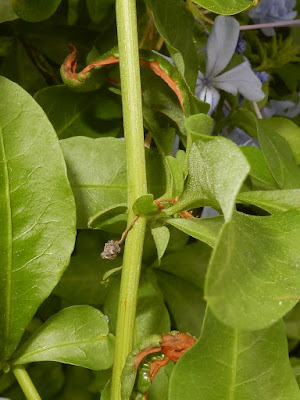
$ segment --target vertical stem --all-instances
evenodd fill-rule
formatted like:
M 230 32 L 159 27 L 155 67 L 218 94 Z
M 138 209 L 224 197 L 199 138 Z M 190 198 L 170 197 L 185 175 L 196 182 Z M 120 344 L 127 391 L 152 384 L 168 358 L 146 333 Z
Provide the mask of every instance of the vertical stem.
M 144 140 L 139 62 L 138 41 L 135 0 L 116 0 L 116 9 L 120 63 L 123 115 L 126 148 L 127 168 L 128 200 L 129 213 L 128 226 L 135 217 L 131 207 L 137 198 L 147 193 Z M 115 358 L 113 369 L 111 392 L 111 400 L 120 400 L 121 378 L 122 370 L 128 354 L 132 348 L 138 288 L 146 222 L 145 217 L 140 217 L 128 233 L 125 245 L 119 303 L 116 335 Z
M 12 370 L 25 395 L 28 400 L 41 400 L 41 398 L 38 393 L 25 368 L 21 365 L 22 366 L 14 367 L 13 370 Z

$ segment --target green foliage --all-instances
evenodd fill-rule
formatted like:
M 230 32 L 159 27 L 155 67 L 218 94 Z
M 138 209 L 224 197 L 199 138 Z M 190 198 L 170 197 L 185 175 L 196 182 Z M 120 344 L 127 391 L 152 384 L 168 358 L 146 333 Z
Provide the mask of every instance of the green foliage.
M 283 325 L 280 321 L 268 329 L 252 332 L 238 331 L 223 324 L 217 320 L 208 308 L 206 315 L 202 334 L 197 344 L 184 355 L 175 367 L 170 381 L 170 397 L 175 400 L 196 398 L 205 400 L 214 398 L 231 399 L 235 398 L 243 400 L 259 397 L 268 400 L 278 397 L 283 400 L 295 400 L 300 398 L 299 390 L 293 376 L 289 363 Z M 223 378 L 216 380 L 215 376 Z M 190 384 L 191 380 L 195 384 Z
M 74 199 L 67 179 L 65 165 L 55 132 L 39 106 L 35 102 L 21 87 L 1 76 L 0 81 L 1 93 L 6 100 L 0 108 L 1 140 L 1 194 L 0 203 L 2 230 L 0 245 L 1 265 L 1 303 L 0 331 L 1 339 L 1 359 L 6 360 L 16 348 L 27 325 L 42 302 L 51 292 L 67 266 L 74 245 L 75 231 Z
M 238 72 L 219 89 L 211 76 L 202 77 L 209 63 L 206 48 L 216 14 L 234 15 L 240 25 L 251 24 L 247 10 L 259 3 L 255 0 L 137 0 L 138 36 L 125 37 L 134 27 L 136 1 L 120 0 L 2 0 L 0 6 L 0 261 L 0 398 L 25 400 L 21 387 L 34 385 L 43 400 L 121 400 L 141 400 L 147 396 L 147 400 L 254 400 L 300 400 L 300 247 L 300 122 L 299 27 L 279 29 L 271 39 L 258 29 L 246 29 L 242 34 L 247 46 L 244 54 L 254 70 L 269 73 L 270 80 L 262 85 L 266 98 L 255 104 L 238 94 L 232 94 Z M 157 355 L 150 354 L 136 371 L 134 357 L 151 345 L 159 348 L 162 336 L 172 329 L 195 335 L 198 342 L 175 362 L 169 362 L 150 380 L 150 363 Z M 101 258 L 105 244 L 112 241 L 121 247 L 114 260 Z M 194 93 L 215 101 L 216 91 L 221 95 L 214 111 Z M 243 55 L 234 54 L 225 74 L 244 60 Z M 141 72 L 141 93 L 136 86 L 138 79 L 131 78 L 134 70 Z M 14 372 L 19 366 L 26 376 L 24 384 Z M 130 63 L 134 46 L 139 55 L 134 66 Z M 131 90 L 124 86 L 124 78 L 129 78 Z M 131 58 L 124 63 L 123 49 Z M 205 95 L 200 83 L 207 84 Z M 27 400 L 38 400 L 31 393 Z
M 35 332 L 27 342 L 17 352 L 13 361 L 13 365 L 23 364 L 40 361 L 57 361 L 84 367 L 96 370 L 106 369 L 112 366 L 114 346 L 114 339 L 113 335 L 109 334 L 108 324 L 104 316 L 100 311 L 89 306 L 74 306 L 62 310 L 51 318 Z

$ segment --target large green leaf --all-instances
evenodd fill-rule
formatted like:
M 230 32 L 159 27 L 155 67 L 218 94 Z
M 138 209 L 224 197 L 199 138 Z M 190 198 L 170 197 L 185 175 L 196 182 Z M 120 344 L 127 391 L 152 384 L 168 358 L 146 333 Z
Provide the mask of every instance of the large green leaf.
M 121 129 L 121 119 L 122 115 L 121 106 L 111 94 L 110 96 L 108 91 L 103 92 L 81 93 L 75 92 L 63 85 L 44 88 L 35 95 L 35 100 L 41 105 L 55 129 L 57 134 L 60 139 L 67 138 L 73 136 L 80 136 L 99 137 L 99 135 L 110 136 L 116 136 Z
M 195 0 L 194 2 L 207 9 L 215 13 L 226 15 L 231 15 L 236 14 L 247 9 L 248 8 L 253 5 L 256 5 L 260 2 L 257 0 Z
M 11 0 L 14 12 L 21 18 L 27 21 L 32 22 L 36 22 L 44 20 L 48 18 L 55 12 L 61 1 L 62 0 L 46 0 L 48 1 L 40 0 Z
M 68 264 L 75 240 L 75 212 L 73 196 L 66 175 L 66 169 L 60 147 L 54 130 L 42 110 L 32 98 L 15 83 L 0 77 L 0 88 L 2 101 L 0 107 L 0 126 L 2 130 L 0 137 L 0 180 L 1 184 L 0 199 L 0 210 L 2 234 L 0 244 L 0 359 L 6 359 L 16 347 L 26 326 L 43 300 L 50 294 Z
M 195 88 L 198 69 L 198 61 L 193 39 L 193 19 L 186 9 L 184 3 L 180 0 L 170 0 L 166 1 L 156 0 L 145 0 L 152 12 L 155 24 L 160 34 L 167 43 L 172 59 L 193 92 Z
M 236 201 L 248 204 L 252 204 L 266 210 L 267 211 L 272 214 L 279 214 L 294 208 L 300 208 L 300 189 L 292 189 L 290 190 L 262 191 L 258 191 L 244 192 L 239 194 Z
M 283 189 L 291 189 L 300 188 L 300 168 L 296 163 L 291 148 L 286 139 L 277 133 L 269 126 L 267 127 L 260 124 L 258 131 L 258 138 L 267 163 L 273 176 L 278 184 Z
M 281 317 L 295 305 L 300 288 L 300 248 L 298 244 L 300 240 L 300 210 L 291 210 L 281 215 L 264 217 L 247 215 L 235 212 L 232 220 L 224 226 L 223 230 L 219 237 L 219 241 L 215 249 L 208 272 L 206 284 L 205 297 L 212 310 L 220 320 L 229 325 L 242 329 L 251 330 L 259 329 L 269 326 Z
M 108 369 L 112 364 L 114 349 L 114 336 L 109 333 L 108 324 L 104 315 L 98 310 L 90 306 L 84 305 L 80 306 L 73 306 L 62 310 L 57 314 L 53 316 L 35 332 L 32 336 L 19 350 L 16 354 L 13 364 L 17 365 L 41 361 L 56 361 L 75 365 L 96 370 Z
M 214 317 L 213 313 L 208 309 L 205 319 L 202 335 L 197 343 L 181 357 L 174 369 L 171 377 L 169 398 L 173 400 L 213 400 L 217 399 L 228 400 L 250 400 L 257 399 L 272 400 L 276 399 L 285 400 L 300 400 L 300 392 L 289 363 L 286 339 L 283 325 L 281 321 L 267 329 L 253 332 L 244 332 L 233 329 L 223 324 Z

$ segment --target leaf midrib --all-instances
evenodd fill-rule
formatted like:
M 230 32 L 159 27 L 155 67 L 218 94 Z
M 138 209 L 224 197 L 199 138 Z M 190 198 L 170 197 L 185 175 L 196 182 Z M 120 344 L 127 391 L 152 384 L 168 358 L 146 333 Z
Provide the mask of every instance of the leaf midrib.
M 7 263 L 6 286 L 6 301 L 5 324 L 5 336 L 4 349 L 5 349 L 10 329 L 11 307 L 12 283 L 12 263 L 13 243 L 12 239 L 13 235 L 12 226 L 12 212 L 10 195 L 9 176 L 8 165 L 7 167 L 8 161 L 6 157 L 5 148 L 3 138 L 3 134 L 1 131 L 0 136 L 0 145 L 2 149 L 3 155 L 3 160 L 5 164 L 4 170 L 5 172 L 5 186 L 6 200 L 7 220 L 8 224 L 7 229 L 8 234 L 7 243 L 7 257 L 8 263 Z

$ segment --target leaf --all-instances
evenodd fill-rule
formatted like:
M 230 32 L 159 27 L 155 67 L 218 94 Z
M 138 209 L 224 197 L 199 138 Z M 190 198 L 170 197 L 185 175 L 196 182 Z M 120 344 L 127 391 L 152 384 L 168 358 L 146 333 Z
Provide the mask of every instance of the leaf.
M 281 136 L 286 139 L 290 146 L 294 157 L 297 164 L 300 164 L 300 130 L 298 126 L 288 118 L 278 117 L 274 117 L 272 118 L 264 119 L 259 122 L 262 128 L 267 130 L 271 130 L 275 132 Z
M 148 194 L 141 196 L 137 199 L 133 205 L 133 210 L 136 215 L 147 215 L 158 214 L 159 210 L 159 209 L 158 205 L 154 202 L 154 198 L 153 194 Z
M 261 186 L 262 189 L 266 188 L 270 189 L 271 188 L 279 188 L 275 180 L 272 175 L 264 157 L 262 150 L 258 148 L 251 146 L 243 146 L 239 147 L 247 159 L 250 166 L 250 171 L 249 175 L 254 178 L 254 182 L 256 186 Z
M 0 313 L 0 360 L 6 360 L 17 346 L 26 327 L 39 306 L 49 295 L 57 283 L 68 264 L 75 240 L 75 210 L 73 197 L 66 174 L 66 169 L 59 144 L 55 132 L 41 109 L 32 98 L 20 86 L 0 76 L 0 90 L 3 101 L 0 106 L 0 153 L 0 180 L 1 184 L 0 207 L 2 238 L 0 242 Z
M 300 281 L 299 269 L 300 265 L 300 247 L 296 245 L 300 239 L 300 210 L 291 210 L 281 215 L 264 217 L 247 215 L 235 212 L 231 221 L 225 224 L 214 252 L 207 275 L 205 297 L 210 307 L 217 317 L 224 323 L 239 329 L 254 330 L 264 328 L 275 322 L 294 306 L 299 295 Z
M 77 210 L 77 225 L 78 229 L 83 229 L 87 228 L 89 219 L 108 208 L 121 204 L 127 203 L 126 157 L 125 154 L 125 143 L 123 139 L 109 138 L 101 138 L 95 139 L 83 137 L 75 137 L 62 140 L 61 144 L 67 166 L 68 175 L 75 198 Z M 155 198 L 159 197 L 164 191 L 165 187 L 164 179 L 161 175 L 162 165 L 161 160 L 158 154 L 154 149 L 146 150 L 147 180 L 149 192 L 154 194 Z
M 169 387 L 169 383 L 170 377 L 171 376 L 174 365 L 172 362 L 168 362 L 166 366 L 162 367 L 155 376 L 150 388 L 148 397 L 146 398 L 149 400 L 168 400 Z
M 253 137 L 257 137 L 257 118 L 255 114 L 251 111 L 245 108 L 238 108 L 233 114 L 228 117 L 231 129 L 235 128 L 233 127 L 238 127 L 246 132 L 251 136 Z
M 62 140 L 61 144 L 68 170 L 68 175 L 76 201 L 77 213 L 77 226 L 79 229 L 86 228 L 90 217 L 114 205 L 127 202 L 126 168 L 125 147 L 124 141 L 112 138 L 104 138 L 94 139 L 83 137 L 75 137 Z
M 12 8 L 11 1 L 12 0 L 1 0 L 0 5 L 0 23 L 17 19 L 18 17 L 14 12 Z
M 103 20 L 107 14 L 111 5 L 113 4 L 113 0 L 101 0 L 101 3 L 97 0 L 87 0 L 87 10 L 88 8 L 89 15 L 93 22 L 97 24 Z
M 298 208 L 300 209 L 300 189 L 292 189 L 290 190 L 262 191 L 258 191 L 246 192 L 240 193 L 237 198 L 237 202 L 240 202 L 248 204 L 252 204 L 266 210 L 267 211 L 272 214 L 280 214 L 291 209 Z
M 75 250 L 71 258 L 70 264 L 58 284 L 54 289 L 54 293 L 63 299 L 67 300 L 73 304 L 79 304 L 100 305 L 104 303 L 108 289 L 102 282 L 106 273 L 113 268 L 118 267 L 122 264 L 122 259 L 110 260 L 104 260 L 99 256 L 103 250 L 104 244 L 109 239 L 98 231 L 80 230 L 78 233 Z
M 156 287 L 155 278 L 150 272 L 147 274 L 142 274 L 138 294 L 137 306 L 135 324 L 134 343 L 138 343 L 141 339 L 152 335 L 153 334 L 160 334 L 170 331 L 170 324 L 169 315 L 163 300 Z M 110 331 L 115 332 L 117 316 L 119 296 L 120 277 L 116 277 L 111 280 L 109 291 L 104 306 L 104 313 L 108 316 L 110 325 Z
M 175 205 L 163 212 L 169 216 L 186 209 L 209 205 L 217 209 L 221 208 L 224 214 L 225 222 L 230 219 L 234 208 L 235 198 L 239 191 L 243 182 L 249 171 L 249 166 L 245 158 L 237 146 L 225 138 L 214 138 L 203 135 L 199 131 L 197 142 L 192 145 L 189 155 L 189 174 L 185 190 L 179 200 Z M 195 120 L 198 116 L 195 115 L 189 118 Z M 201 117 L 199 126 L 201 127 L 203 122 Z
M 35 100 L 41 105 L 55 129 L 59 138 L 62 139 L 74 136 L 80 136 L 99 137 L 99 135 L 110 136 L 116 136 L 121 129 L 121 105 L 116 101 L 115 97 L 111 96 L 108 91 L 95 92 L 89 93 L 77 93 L 63 85 L 46 87 L 35 94 Z
M 200 6 L 218 14 L 229 15 L 233 15 L 241 12 L 247 9 L 252 6 L 258 5 L 258 0 L 202 0 L 195 0 L 195 3 L 199 4 Z
M 171 253 L 164 255 L 160 267 L 153 269 L 157 275 L 158 282 L 173 319 L 174 319 L 176 328 L 183 332 L 188 332 L 194 335 L 199 335 L 201 331 L 202 322 L 204 315 L 206 304 L 203 297 L 203 288 L 207 267 L 211 253 L 210 248 L 202 243 L 193 243 Z
M 198 66 L 198 61 L 193 39 L 193 19 L 186 9 L 182 1 L 174 0 L 168 0 L 166 3 L 159 0 L 145 0 L 152 13 L 155 24 L 158 31 L 167 44 L 172 58 L 175 64 L 182 75 L 193 92 L 195 88 Z
M 90 400 L 94 398 L 87 390 L 93 378 L 92 371 L 88 370 L 84 368 L 72 366 L 65 366 L 64 370 L 66 371 L 65 376 L 65 383 L 63 389 L 55 399 L 56 400 L 70 400 L 68 399 L 77 400 Z
M 191 236 L 198 240 L 202 241 L 212 247 L 214 247 L 219 233 L 224 221 L 223 217 L 213 217 L 211 218 L 202 218 L 198 219 L 194 218 L 193 219 L 177 218 L 167 219 L 166 223 L 171 225 Z
M 169 398 L 173 400 L 188 400 L 192 399 L 203 400 L 213 400 L 217 399 L 228 400 L 251 400 L 257 398 L 267 400 L 279 399 L 284 400 L 299 400 L 300 396 L 298 387 L 289 364 L 287 344 L 283 326 L 281 321 L 267 329 L 253 332 L 246 332 L 235 330 L 222 324 L 208 308 L 205 320 L 202 335 L 196 344 L 183 355 L 175 366 L 171 377 Z
M 157 271 L 158 281 L 160 287 L 164 295 L 164 298 L 171 315 L 175 322 L 176 329 L 182 332 L 187 332 L 196 336 L 200 334 L 205 311 L 206 305 L 204 299 L 203 292 L 200 288 L 193 284 L 177 277 L 176 276 Z
M 124 203 L 120 204 L 114 205 L 103 210 L 98 213 L 90 218 L 88 221 L 88 227 L 94 229 L 99 229 L 113 219 L 113 218 L 118 216 L 127 212 L 128 208 L 126 203 Z
M 294 158 L 290 147 L 287 141 L 281 136 L 271 129 L 260 126 L 258 130 L 258 138 L 267 163 L 273 176 L 278 184 L 283 189 L 291 189 L 300 188 L 300 169 L 297 165 Z
M 85 305 L 80 306 L 73 306 L 62 310 L 53 316 L 44 324 L 40 328 L 18 351 L 13 362 L 14 365 L 20 365 L 32 362 L 43 361 L 56 361 L 64 363 L 76 365 L 95 370 L 107 369 L 112 365 L 114 348 L 114 339 L 113 335 L 109 334 L 108 324 L 104 315 L 98 310 L 92 307 Z
M 156 246 L 158 257 L 159 263 L 165 252 L 169 242 L 170 238 L 170 233 L 169 229 L 165 226 L 155 226 L 151 228 L 151 233 L 153 237 Z
M 31 22 L 38 22 L 44 20 L 48 18 L 55 12 L 61 1 L 62 0 L 47 0 L 47 3 L 43 0 L 11 0 L 13 9 L 16 14 L 21 18 L 26 21 Z

